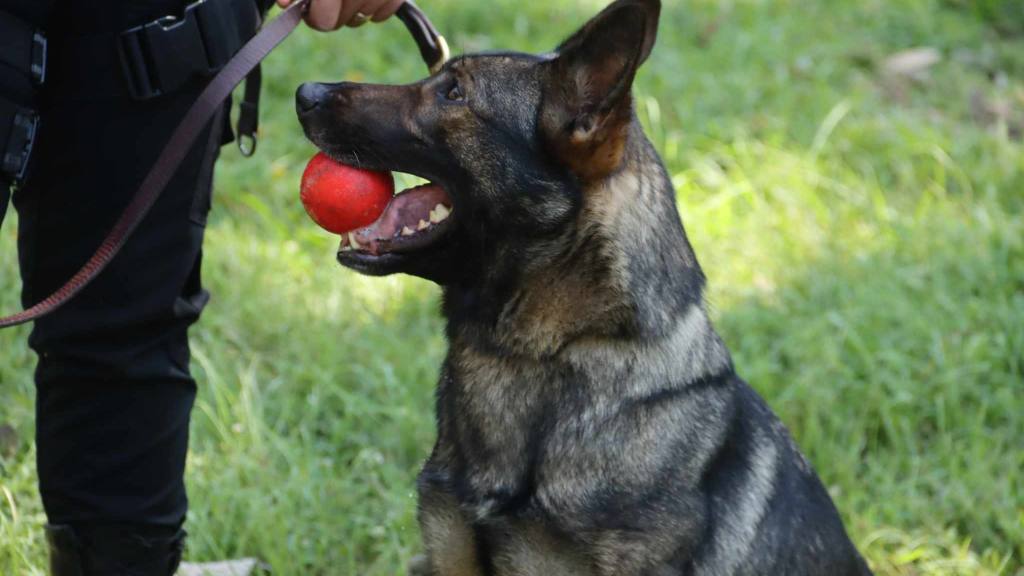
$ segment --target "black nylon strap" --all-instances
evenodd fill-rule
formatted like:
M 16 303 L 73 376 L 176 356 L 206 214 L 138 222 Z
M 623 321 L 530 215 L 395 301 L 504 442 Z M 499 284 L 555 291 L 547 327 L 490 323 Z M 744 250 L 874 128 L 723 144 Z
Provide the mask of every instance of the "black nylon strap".
M 210 9 L 206 12 L 199 11 L 198 25 L 211 67 L 211 73 L 221 69 L 230 59 L 256 32 L 261 24 L 262 12 L 254 0 L 206 0 L 204 4 Z
M 237 128 L 237 141 L 240 152 L 247 157 L 255 153 L 257 143 L 259 112 L 259 103 L 262 80 L 261 66 L 257 65 L 246 78 L 243 99 L 239 105 L 239 114 Z
M 21 107 L 12 102 L 0 95 L 0 163 L 3 160 L 2 155 L 4 153 L 14 127 L 14 122 L 16 114 L 21 110 Z
M 44 28 L 48 17 L 55 0 L 0 0 L 0 12 L 5 12 L 20 18 L 26 22 L 38 27 Z
M 0 63 L 26 76 L 26 78 L 31 78 L 32 45 L 32 39 L 36 29 L 11 14 L 0 12 Z

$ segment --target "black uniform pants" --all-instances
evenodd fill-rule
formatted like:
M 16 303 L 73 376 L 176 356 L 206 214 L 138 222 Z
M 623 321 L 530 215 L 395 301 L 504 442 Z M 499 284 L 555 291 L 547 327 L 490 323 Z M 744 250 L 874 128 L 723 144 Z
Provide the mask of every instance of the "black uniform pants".
M 55 524 L 125 524 L 169 526 L 183 522 L 187 506 L 183 480 L 190 414 L 197 387 L 190 374 L 187 332 L 209 299 L 201 284 L 200 267 L 205 220 L 209 207 L 213 166 L 221 139 L 220 121 L 214 121 L 194 146 L 159 201 L 108 268 L 63 309 L 36 323 L 28 343 L 37 353 L 37 444 L 39 487 L 48 519 Z M 88 259 L 124 208 L 201 87 L 196 85 L 153 100 L 138 103 L 126 98 L 83 100 L 59 78 L 50 78 L 40 100 L 42 127 L 28 180 L 13 198 L 20 220 L 18 241 L 24 305 L 31 306 L 60 286 Z M 52 54 L 60 55 L 60 42 L 75 35 L 113 33 L 171 12 L 183 3 L 179 0 L 105 0 L 101 2 L 58 2 L 49 26 Z M 117 66 L 116 62 L 94 62 L 95 66 Z M 51 67 L 58 75 L 63 67 L 56 63 Z

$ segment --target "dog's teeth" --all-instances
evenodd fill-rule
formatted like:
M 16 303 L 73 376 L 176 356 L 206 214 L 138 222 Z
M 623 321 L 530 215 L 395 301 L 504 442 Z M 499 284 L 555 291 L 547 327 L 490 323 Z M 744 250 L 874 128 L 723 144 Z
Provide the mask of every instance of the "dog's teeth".
M 414 234 L 416 232 L 407 226 L 404 226 L 401 232 L 402 237 L 403 236 L 409 236 Z
M 444 205 L 439 203 L 435 207 L 430 213 L 430 222 L 435 224 L 440 222 L 447 218 L 450 212 Z
M 354 233 L 350 232 L 348 236 L 350 242 L 352 247 L 356 249 L 360 249 L 362 247 L 361 246 L 358 242 Z
M 346 244 L 341 246 L 340 250 L 344 252 L 351 251 L 354 249 L 350 246 Z
M 429 225 L 427 221 L 421 219 L 418 224 L 417 230 L 420 231 L 427 229 Z

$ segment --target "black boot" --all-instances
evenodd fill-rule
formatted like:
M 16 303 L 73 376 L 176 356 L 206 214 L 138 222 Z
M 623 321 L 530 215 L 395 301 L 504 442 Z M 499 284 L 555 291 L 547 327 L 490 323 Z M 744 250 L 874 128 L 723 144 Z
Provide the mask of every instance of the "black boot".
M 46 527 L 50 554 L 51 576 L 172 576 L 178 568 L 184 547 L 186 532 L 180 528 L 111 526 L 72 527 L 67 525 L 50 525 Z

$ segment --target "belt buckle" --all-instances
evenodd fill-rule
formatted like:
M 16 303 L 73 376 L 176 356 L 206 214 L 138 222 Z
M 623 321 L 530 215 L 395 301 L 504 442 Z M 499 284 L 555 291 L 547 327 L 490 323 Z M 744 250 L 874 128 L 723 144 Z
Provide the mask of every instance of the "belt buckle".
M 177 89 L 195 74 L 205 72 L 208 66 L 204 39 L 197 22 L 196 11 L 208 0 L 199 0 L 186 7 L 181 17 L 167 15 L 145 24 L 128 29 L 119 35 L 118 52 L 129 93 L 135 100 L 146 100 Z

